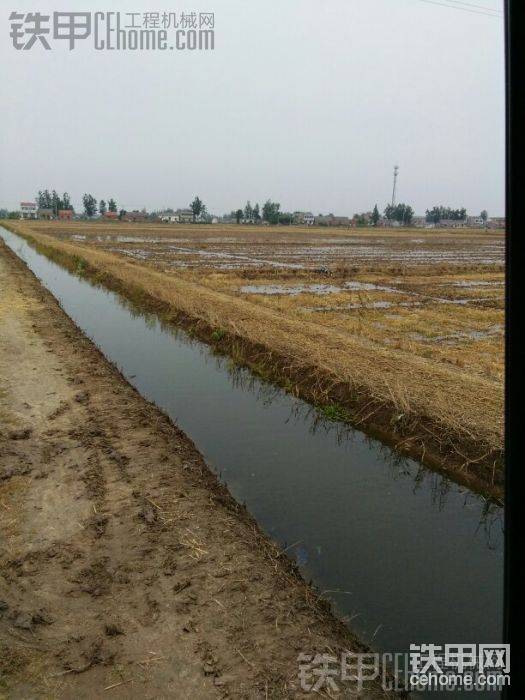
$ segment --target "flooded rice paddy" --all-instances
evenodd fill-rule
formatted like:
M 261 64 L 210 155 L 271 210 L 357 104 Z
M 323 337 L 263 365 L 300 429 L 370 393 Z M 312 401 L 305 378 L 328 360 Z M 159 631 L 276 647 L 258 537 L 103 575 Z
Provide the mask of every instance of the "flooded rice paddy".
M 87 241 L 102 248 L 115 249 L 115 244 L 125 243 L 126 247 L 118 247 L 118 251 L 130 257 L 166 263 L 173 268 L 196 268 L 204 266 L 227 270 L 246 269 L 315 269 L 321 266 L 329 268 L 342 265 L 374 266 L 378 264 L 403 265 L 502 265 L 504 261 L 504 236 L 498 231 L 479 233 L 473 246 L 474 233 L 457 230 L 452 233 L 438 230 L 426 231 L 422 237 L 416 238 L 408 231 L 387 235 L 380 232 L 341 230 L 335 234 L 317 229 L 310 231 L 289 227 L 284 235 L 282 228 L 274 230 L 263 227 L 207 226 L 192 227 L 172 225 L 147 225 L 153 229 L 150 236 L 141 235 L 140 226 L 128 227 L 130 235 L 124 235 L 113 227 L 101 225 L 84 234 L 71 229 L 59 232 L 60 237 Z

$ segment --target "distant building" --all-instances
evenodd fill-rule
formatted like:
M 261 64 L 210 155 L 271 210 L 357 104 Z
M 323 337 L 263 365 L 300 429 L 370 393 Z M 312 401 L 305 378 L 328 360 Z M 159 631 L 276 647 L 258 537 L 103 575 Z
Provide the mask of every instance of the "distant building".
M 172 212 L 163 212 L 159 213 L 159 217 L 162 222 L 167 223 L 178 223 L 178 216 L 175 212 L 171 211 Z
M 441 228 L 454 229 L 461 228 L 465 228 L 467 224 L 465 220 L 444 219 L 439 222 L 438 227 Z
M 470 227 L 476 228 L 483 227 L 485 226 L 485 222 L 481 216 L 468 216 L 467 219 L 467 226 Z
M 47 220 L 51 220 L 54 218 L 54 214 L 53 209 L 49 208 L 42 208 L 38 209 L 37 214 L 38 219 Z
M 412 226 L 416 227 L 417 228 L 424 228 L 426 227 L 428 222 L 427 221 L 425 216 L 414 216 L 412 220 Z
M 393 219 L 387 219 L 386 217 L 382 217 L 378 223 L 378 226 L 385 228 L 396 228 L 401 227 L 402 223 L 398 221 Z
M 192 223 L 194 218 L 192 209 L 185 208 L 187 209 L 178 209 L 175 213 L 178 219 L 178 223 Z
M 350 227 L 352 224 L 350 219 L 346 216 L 336 216 L 331 213 L 327 215 L 319 215 L 316 217 L 314 217 L 314 224 L 321 226 L 329 226 L 333 227 L 342 226 Z
M 61 220 L 72 220 L 74 212 L 70 209 L 61 209 L 59 210 L 58 211 L 58 219 Z
M 310 226 L 314 225 L 315 220 L 315 216 L 310 212 L 305 212 L 297 211 L 293 213 L 293 223 L 297 225 L 303 225 Z
M 23 219 L 36 219 L 38 210 L 37 204 L 34 202 L 20 202 L 20 217 Z
M 108 211 L 104 212 L 103 217 L 105 219 L 112 220 L 116 220 L 119 218 L 119 214 L 116 212 L 111 211 Z
M 372 225 L 372 216 L 373 216 L 372 212 L 364 212 L 360 213 L 355 213 L 351 221 L 351 225 L 356 226 L 368 226 Z
M 136 210 L 131 212 L 127 212 L 123 215 L 122 219 L 127 222 L 145 222 L 148 218 L 146 213 Z
M 504 217 L 491 217 L 487 222 L 487 227 L 491 229 L 506 229 L 506 218 Z

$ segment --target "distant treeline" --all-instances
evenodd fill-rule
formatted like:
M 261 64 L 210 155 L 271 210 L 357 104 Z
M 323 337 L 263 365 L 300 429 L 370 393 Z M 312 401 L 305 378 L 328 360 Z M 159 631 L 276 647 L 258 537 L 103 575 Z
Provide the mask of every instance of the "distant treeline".
M 265 221 L 271 224 L 291 225 L 294 220 L 294 214 L 290 212 L 282 212 L 280 209 L 280 204 L 269 199 L 263 204 L 262 212 L 258 203 L 253 206 L 249 200 L 244 207 L 233 211 L 229 214 L 225 214 L 224 218 L 234 219 L 239 223 L 258 223 L 261 221 Z M 389 204 L 385 210 L 385 218 L 398 221 L 406 224 L 410 224 L 414 214 L 413 208 L 405 204 L 400 204 L 393 207 Z M 353 218 L 357 223 L 357 225 L 377 225 L 381 219 L 381 215 L 376 204 L 372 212 L 364 212 L 360 214 L 354 214 Z
M 36 199 L 37 204 L 39 209 L 46 209 L 51 210 L 54 216 L 58 216 L 58 210 L 73 210 L 69 193 L 65 192 L 60 196 L 55 189 L 39 190 Z M 92 218 L 98 211 L 102 215 L 107 211 L 117 212 L 117 205 L 115 199 L 111 198 L 106 202 L 103 198 L 98 202 L 93 195 L 86 193 L 82 199 L 85 215 Z
M 36 198 L 36 202 L 39 209 L 48 209 L 52 210 L 54 216 L 58 216 L 58 210 L 73 210 L 69 194 L 65 191 L 61 198 L 55 189 L 49 190 L 48 188 L 43 190 L 39 190 Z
M 294 213 L 281 211 L 280 203 L 268 199 L 261 207 L 258 202 L 254 205 L 248 200 L 244 206 L 225 214 L 222 219 L 244 223 L 262 223 L 288 225 L 294 223 Z M 381 221 L 396 222 L 407 227 L 412 224 L 414 217 L 414 208 L 405 202 L 394 205 L 388 204 L 381 215 L 377 203 L 371 211 L 353 214 L 352 219 L 357 226 L 378 226 Z M 69 193 L 65 192 L 60 196 L 56 189 L 38 190 L 36 200 L 38 208 L 50 210 L 56 218 L 59 210 L 73 210 Z M 118 210 L 115 198 L 97 200 L 91 193 L 85 193 L 82 198 L 84 216 L 92 219 L 98 212 L 102 217 L 108 211 L 114 213 L 118 212 L 121 219 L 128 213 L 123 209 Z M 440 205 L 426 210 L 425 220 L 429 223 L 438 224 L 443 220 L 462 221 L 467 220 L 467 211 L 465 207 L 456 209 Z M 200 197 L 196 196 L 188 207 L 192 214 L 193 222 L 209 222 L 213 219 Z M 0 218 L 19 218 L 19 212 L 0 209 Z M 483 210 L 479 217 L 486 223 L 488 219 L 487 211 Z M 149 216 L 144 208 L 141 212 L 145 217 L 159 215 L 158 211 Z M 168 208 L 161 213 L 171 213 L 172 209 Z
M 448 208 L 441 206 L 434 206 L 432 210 L 426 210 L 426 221 L 430 223 L 438 223 L 443 220 L 447 220 L 462 221 L 466 219 L 467 215 L 467 210 L 464 208 L 456 209 Z

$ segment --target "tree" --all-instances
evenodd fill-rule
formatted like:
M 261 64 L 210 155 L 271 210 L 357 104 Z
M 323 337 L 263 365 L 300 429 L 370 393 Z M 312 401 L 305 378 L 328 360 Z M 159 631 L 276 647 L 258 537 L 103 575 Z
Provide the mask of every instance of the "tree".
M 253 210 L 250 201 L 248 201 L 245 206 L 244 211 L 244 218 L 246 222 L 251 222 L 253 218 Z
M 61 204 L 61 208 L 65 210 L 73 210 L 73 207 L 71 203 L 69 194 L 65 191 L 62 196 Z
M 397 211 L 396 213 L 397 219 L 402 225 L 408 226 L 411 224 L 414 214 L 414 210 L 410 205 L 404 204 L 398 204 L 397 207 Z
M 97 208 L 97 200 L 90 194 L 84 194 L 82 199 L 84 207 L 85 215 L 90 218 L 96 214 Z
M 480 214 L 480 218 L 483 220 L 484 225 L 486 225 L 488 218 L 488 214 L 487 210 L 483 210 Z
M 373 226 L 377 226 L 379 222 L 380 218 L 380 215 L 377 204 L 375 204 L 372 214 L 371 219 Z
M 198 196 L 196 196 L 190 205 L 193 215 L 193 223 L 195 223 L 197 218 L 198 218 L 202 211 L 204 205 L 202 201 Z
M 239 224 L 240 224 L 242 220 L 243 216 L 243 211 L 242 209 L 238 209 L 235 213 L 235 217 L 238 225 Z
M 108 210 L 111 212 L 117 212 L 117 205 L 116 201 L 112 198 L 111 197 L 108 201 Z
M 278 223 L 284 225 L 291 225 L 293 221 L 293 214 L 287 212 L 283 212 L 278 214 Z
M 263 219 L 271 224 L 275 224 L 279 223 L 279 216 L 280 204 L 272 201 L 268 199 L 263 206 L 263 209 L 262 213 Z
M 43 191 L 39 191 L 37 198 L 38 207 L 42 209 L 48 209 L 52 208 L 52 198 L 50 193 L 48 189 Z
M 402 203 L 392 206 L 390 203 L 385 209 L 385 217 L 390 221 L 396 221 L 403 225 L 407 226 L 410 225 L 414 215 L 414 211 L 412 206 Z
M 106 204 L 105 200 L 101 199 L 99 203 L 99 212 L 101 216 L 103 216 L 107 210 Z
M 61 198 L 54 188 L 51 192 L 48 189 L 40 190 L 36 198 L 38 209 L 52 209 L 54 216 L 57 216 L 59 210 L 73 210 L 73 207 L 71 203 L 70 195 L 66 192 L 64 192 Z
M 426 209 L 426 222 L 431 223 L 438 224 L 441 219 L 441 213 L 443 208 L 434 206 L 431 210 Z
M 390 204 L 385 207 L 384 214 L 386 219 L 390 221 L 395 220 L 395 213 L 396 207 Z
M 256 223 L 261 220 L 261 218 L 259 204 L 257 203 L 253 209 L 252 215 L 253 213 L 253 218 Z
M 435 206 L 430 210 L 426 209 L 426 218 L 427 222 L 438 224 L 442 220 L 448 219 L 451 220 L 465 220 L 467 215 L 466 209 L 464 207 L 459 209 L 453 209 L 449 207 Z
M 62 208 L 61 205 L 61 201 L 59 196 L 55 190 L 52 191 L 51 200 L 51 207 L 53 211 L 54 216 L 58 216 L 58 210 Z
M 119 219 L 122 220 L 126 214 L 127 213 L 126 210 L 122 209 L 121 209 L 119 213 Z

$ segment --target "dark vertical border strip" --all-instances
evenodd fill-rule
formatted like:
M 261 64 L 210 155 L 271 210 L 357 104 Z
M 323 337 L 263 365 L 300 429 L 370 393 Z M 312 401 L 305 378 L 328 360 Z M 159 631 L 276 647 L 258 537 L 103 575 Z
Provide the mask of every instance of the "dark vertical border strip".
M 523 167 L 523 154 L 525 150 L 525 116 L 524 101 L 525 9 L 523 0 L 505 0 L 506 65 L 506 205 L 507 227 L 506 261 L 507 267 L 506 290 L 506 471 L 505 564 L 504 639 L 511 646 L 511 687 L 504 690 L 504 698 L 525 697 L 525 674 L 523 670 L 523 628 L 525 623 L 522 619 L 525 539 L 521 535 L 524 508 L 521 473 L 525 468 L 521 453 L 521 434 L 525 428 L 522 390 L 524 353 L 522 336 L 524 311 L 518 300 L 518 287 L 524 274 L 523 237 L 525 233 L 525 221 L 523 214 L 525 203 L 525 180 Z

